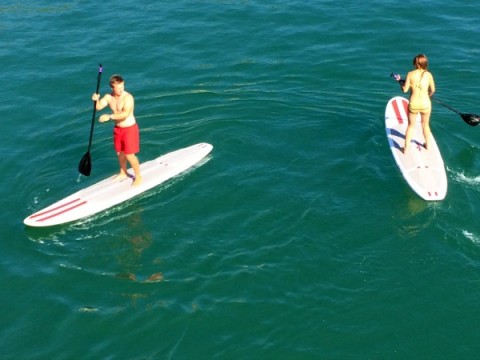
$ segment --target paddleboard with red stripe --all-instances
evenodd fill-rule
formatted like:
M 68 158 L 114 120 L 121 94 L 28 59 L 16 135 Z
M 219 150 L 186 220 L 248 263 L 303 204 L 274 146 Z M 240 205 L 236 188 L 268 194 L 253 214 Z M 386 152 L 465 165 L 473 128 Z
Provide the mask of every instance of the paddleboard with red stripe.
M 134 178 L 132 170 L 129 168 L 129 177 L 119 182 L 115 176 L 110 177 L 75 193 L 31 215 L 24 219 L 24 225 L 35 227 L 47 227 L 72 222 L 98 213 L 119 204 L 152 188 L 183 172 L 196 164 L 206 157 L 214 147 L 207 143 L 200 143 L 178 150 L 174 151 L 150 161 L 142 163 L 140 167 L 142 176 L 142 184 L 133 188 L 132 183 Z
M 429 142 L 429 150 L 425 149 L 424 145 L 425 141 L 421 125 L 420 115 L 418 114 L 412 141 L 406 155 L 402 152 L 405 142 L 405 134 L 408 123 L 408 100 L 402 97 L 398 96 L 389 100 L 385 112 L 385 124 L 388 142 L 394 158 L 402 174 L 406 181 L 415 193 L 425 200 L 434 201 L 443 200 L 447 193 L 447 176 L 443 160 L 439 149 L 433 135 Z

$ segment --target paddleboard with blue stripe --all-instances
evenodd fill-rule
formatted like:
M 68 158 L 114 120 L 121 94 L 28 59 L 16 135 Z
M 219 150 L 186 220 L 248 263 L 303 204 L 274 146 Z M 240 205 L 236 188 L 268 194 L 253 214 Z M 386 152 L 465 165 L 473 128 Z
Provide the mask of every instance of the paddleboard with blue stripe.
M 406 154 L 402 152 L 405 142 L 405 134 L 408 124 L 408 100 L 400 95 L 389 100 L 385 112 L 385 124 L 388 142 L 394 158 L 404 178 L 413 191 L 425 200 L 434 201 L 443 200 L 447 193 L 448 182 L 444 162 L 439 149 L 433 135 L 429 142 L 429 150 L 425 149 L 424 145 L 425 141 L 421 125 L 420 115 L 418 115 L 411 144 Z

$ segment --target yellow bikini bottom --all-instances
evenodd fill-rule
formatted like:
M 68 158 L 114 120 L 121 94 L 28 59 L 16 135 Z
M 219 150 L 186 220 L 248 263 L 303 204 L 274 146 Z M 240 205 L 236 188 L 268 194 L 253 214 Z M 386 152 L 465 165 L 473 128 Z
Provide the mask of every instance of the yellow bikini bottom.
M 431 104 L 429 103 L 419 103 L 417 104 L 413 103 L 409 103 L 408 110 L 409 108 L 409 112 L 414 113 L 420 113 L 427 112 L 431 110 Z

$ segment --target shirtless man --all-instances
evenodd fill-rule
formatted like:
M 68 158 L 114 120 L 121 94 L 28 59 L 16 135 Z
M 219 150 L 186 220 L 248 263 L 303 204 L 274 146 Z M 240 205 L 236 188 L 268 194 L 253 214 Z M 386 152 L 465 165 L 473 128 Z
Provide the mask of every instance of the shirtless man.
M 403 151 L 405 153 L 407 152 L 412 138 L 412 131 L 414 131 L 417 114 L 421 113 L 421 121 L 425 142 L 424 146 L 427 150 L 431 132 L 429 123 L 431 112 L 431 101 L 430 97 L 435 93 L 435 83 L 432 75 L 428 70 L 428 60 L 426 56 L 422 54 L 418 54 L 413 60 L 414 69 L 407 74 L 405 81 L 401 80 L 399 82 L 404 93 L 411 91 L 409 102 L 408 125 L 405 138 L 405 145 Z
M 142 178 L 140 173 L 139 162 L 135 154 L 139 152 L 139 128 L 134 115 L 134 99 L 132 95 L 125 90 L 125 83 L 122 77 L 118 75 L 113 75 L 110 79 L 111 94 L 107 94 L 100 100 L 100 94 L 94 93 L 91 100 L 96 101 L 96 110 L 101 110 L 108 105 L 112 109 L 112 114 L 104 114 L 99 117 L 99 122 L 103 123 L 111 120 L 115 122 L 114 133 L 114 145 L 118 158 L 120 167 L 120 171 L 116 180 L 123 180 L 128 176 L 127 171 L 127 160 L 133 170 L 135 175 L 133 186 L 137 186 L 141 184 Z

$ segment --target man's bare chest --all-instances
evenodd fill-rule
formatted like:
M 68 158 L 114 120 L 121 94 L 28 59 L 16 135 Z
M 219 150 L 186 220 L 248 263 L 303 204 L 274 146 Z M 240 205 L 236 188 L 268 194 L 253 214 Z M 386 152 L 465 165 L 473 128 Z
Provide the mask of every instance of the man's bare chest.
M 125 97 L 122 96 L 122 97 L 117 98 L 112 96 L 110 100 L 110 107 L 114 110 L 118 112 L 120 112 L 124 110 L 125 104 Z

